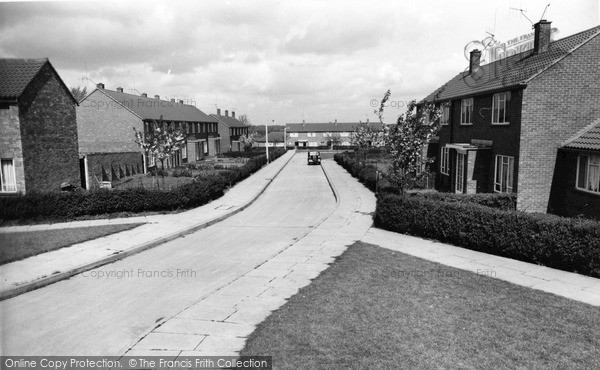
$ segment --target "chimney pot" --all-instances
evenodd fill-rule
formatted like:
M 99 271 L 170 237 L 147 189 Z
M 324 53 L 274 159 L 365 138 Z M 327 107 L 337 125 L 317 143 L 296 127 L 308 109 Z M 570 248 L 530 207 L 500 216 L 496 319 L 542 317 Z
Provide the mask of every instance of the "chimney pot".
M 153 96 L 156 98 L 154 99 L 158 99 L 156 100 L 160 99 L 160 96 L 158 95 Z
M 141 96 L 143 97 L 147 97 L 147 93 L 142 93 Z
M 221 116 L 221 109 L 219 108 L 217 108 L 217 115 L 220 116 Z
M 551 22 L 545 20 L 541 20 L 533 26 L 534 30 L 534 49 L 533 53 L 538 54 L 543 53 L 547 51 L 549 47 L 551 34 Z
M 225 116 L 228 117 L 228 110 L 225 110 Z
M 98 89 L 105 89 L 105 87 L 104 83 L 98 83 L 97 86 Z
M 123 93 L 123 88 L 121 87 L 117 87 L 117 92 Z
M 235 118 L 235 112 L 234 111 L 230 112 L 232 113 L 232 117 Z
M 475 72 L 479 69 L 480 65 L 481 55 L 481 51 L 477 49 L 474 50 L 470 52 L 470 56 L 469 73 L 471 74 Z

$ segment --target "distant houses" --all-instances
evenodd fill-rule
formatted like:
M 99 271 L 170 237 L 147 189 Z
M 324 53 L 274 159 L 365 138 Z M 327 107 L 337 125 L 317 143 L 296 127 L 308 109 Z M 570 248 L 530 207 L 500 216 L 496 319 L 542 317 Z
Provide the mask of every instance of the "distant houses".
M 287 146 L 299 148 L 331 147 L 336 146 L 348 147 L 352 145 L 352 137 L 356 129 L 362 122 L 338 122 L 337 121 L 326 123 L 290 123 L 286 124 L 287 140 Z M 369 125 L 375 130 L 381 130 L 381 123 L 369 123 L 368 120 L 365 124 Z
M 600 117 L 600 27 L 595 27 L 568 37 L 552 42 L 550 22 L 543 20 L 534 25 L 534 48 L 485 65 L 480 65 L 481 50 L 471 51 L 469 69 L 460 73 L 427 96 L 422 103 L 431 102 L 443 107 L 442 125 L 437 143 L 430 143 L 436 156 L 436 190 L 459 193 L 517 193 L 517 209 L 530 212 L 548 212 L 571 216 L 591 216 L 600 214 L 600 185 L 597 124 L 589 125 Z
M 134 128 L 138 131 L 146 133 L 156 124 L 165 128 L 169 127 L 183 131 L 185 135 L 185 142 L 182 148 L 164 164 L 165 168 L 171 168 L 198 161 L 207 156 L 213 156 L 221 153 L 221 147 L 217 121 L 204 113 L 193 105 L 186 104 L 181 100 L 161 100 L 157 94 L 152 99 L 145 94 L 137 95 L 124 93 L 122 88 L 108 90 L 100 82 L 95 90 L 81 100 L 77 109 L 77 123 L 79 134 L 79 154 L 82 161 L 82 188 L 94 188 L 107 181 L 113 182 L 122 178 L 141 173 L 162 165 L 154 157 L 143 155 L 139 147 L 134 141 Z
M 249 132 L 249 127 L 237 119 L 234 111 L 231 112 L 231 116 L 229 116 L 228 110 L 225 110 L 225 115 L 221 115 L 221 110 L 217 108 L 217 114 L 211 114 L 211 117 L 218 121 L 219 125 L 218 129 L 221 136 L 221 151 L 224 152 L 234 151 L 235 152 L 244 150 L 244 147 L 239 138 L 243 135 L 248 136 Z
M 0 195 L 22 194 L 36 192 L 60 191 L 62 186 L 67 184 L 78 185 L 80 181 L 78 154 L 78 136 L 76 118 L 76 108 L 77 102 L 48 59 L 0 59 Z

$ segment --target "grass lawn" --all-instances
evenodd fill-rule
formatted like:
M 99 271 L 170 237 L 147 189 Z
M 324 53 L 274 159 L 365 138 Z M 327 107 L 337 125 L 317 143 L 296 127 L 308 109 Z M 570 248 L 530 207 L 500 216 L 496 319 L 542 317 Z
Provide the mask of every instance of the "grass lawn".
M 89 240 L 94 239 L 134 228 L 144 223 L 133 223 L 135 224 L 113 225 L 108 225 L 88 227 L 74 228 L 41 231 L 6 233 L 0 233 L 0 265 L 15 261 L 46 252 L 58 249 Z
M 326 271 L 266 319 L 248 339 L 242 355 L 272 355 L 274 368 L 440 368 L 600 368 L 600 308 L 588 305 L 469 272 L 452 268 L 364 243 L 355 243 Z

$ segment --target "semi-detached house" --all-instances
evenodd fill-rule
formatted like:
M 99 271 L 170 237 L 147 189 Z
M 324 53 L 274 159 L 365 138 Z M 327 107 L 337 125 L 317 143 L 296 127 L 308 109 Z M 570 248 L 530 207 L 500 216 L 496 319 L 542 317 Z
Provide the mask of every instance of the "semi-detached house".
M 534 48 L 485 65 L 480 65 L 481 51 L 471 51 L 469 69 L 460 73 L 427 96 L 422 102 L 432 102 L 444 107 L 441 127 L 437 144 L 431 144 L 438 154 L 436 160 L 436 188 L 441 191 L 468 193 L 512 192 L 517 194 L 517 205 L 519 210 L 534 212 L 557 212 L 553 205 L 558 204 L 550 197 L 559 193 L 551 191 L 553 181 L 566 175 L 557 171 L 557 156 L 570 146 L 564 143 L 600 117 L 600 26 L 552 42 L 550 22 L 543 20 L 534 25 Z M 585 191 L 588 205 L 578 210 L 570 209 L 569 214 L 590 214 L 590 208 L 598 207 L 600 194 L 596 189 L 582 189 L 572 182 L 572 191 Z M 590 154 L 587 161 L 581 157 L 577 163 L 575 156 L 569 160 L 570 171 L 584 172 L 576 166 L 588 166 L 588 173 L 594 173 L 595 154 Z

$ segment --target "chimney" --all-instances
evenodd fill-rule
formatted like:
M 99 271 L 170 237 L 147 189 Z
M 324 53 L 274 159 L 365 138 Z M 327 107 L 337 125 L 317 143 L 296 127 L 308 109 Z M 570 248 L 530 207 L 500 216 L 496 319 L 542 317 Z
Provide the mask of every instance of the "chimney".
M 369 119 L 367 117 L 366 122 L 367 123 L 369 123 Z
M 221 116 L 221 109 L 219 108 L 217 108 L 217 115 L 220 116 Z
M 334 125 L 337 126 L 338 122 L 337 123 L 337 119 L 334 120 Z
M 147 97 L 147 93 L 142 93 L 141 96 L 143 97 Z
M 105 89 L 105 87 L 104 83 L 98 83 L 97 86 L 98 89 Z
M 481 51 L 477 49 L 471 51 L 470 54 L 469 75 L 477 71 L 480 66 L 481 55 Z
M 123 93 L 123 88 L 121 87 L 117 87 L 117 92 Z
M 159 100 L 160 98 L 160 96 L 158 95 L 153 96 L 155 97 L 155 99 Z
M 303 118 L 302 123 L 302 125 L 305 126 L 305 121 Z
M 225 110 L 225 116 L 228 117 L 228 110 Z
M 533 54 L 539 54 L 548 51 L 549 46 L 550 42 L 551 32 L 551 22 L 545 20 L 541 20 L 533 26 L 534 30 L 534 43 Z
M 234 111 L 230 112 L 232 113 L 232 117 L 235 118 L 235 112 Z

